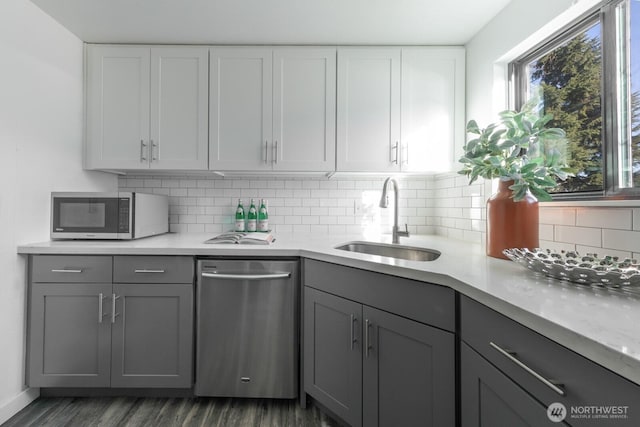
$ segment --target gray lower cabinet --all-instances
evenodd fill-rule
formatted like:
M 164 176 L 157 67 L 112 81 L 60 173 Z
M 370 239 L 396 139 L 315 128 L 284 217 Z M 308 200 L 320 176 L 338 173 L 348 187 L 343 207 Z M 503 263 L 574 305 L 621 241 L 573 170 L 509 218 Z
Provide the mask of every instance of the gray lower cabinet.
M 305 279 L 304 298 L 304 391 L 351 426 L 455 426 L 455 335 L 451 332 L 407 318 L 400 309 L 393 313 L 386 310 L 388 303 L 395 307 L 400 302 L 387 293 L 408 291 L 407 297 L 420 299 L 424 311 L 445 309 L 450 303 L 450 315 L 454 318 L 453 293 L 438 294 L 442 289 L 427 290 L 435 285 L 424 284 L 371 272 L 314 261 L 305 260 Z M 361 287 L 364 292 L 368 286 L 384 285 L 387 280 L 393 286 L 386 291 L 363 294 L 362 299 L 373 302 L 380 297 L 378 308 L 363 303 L 352 295 L 347 298 L 325 291 L 329 288 L 354 290 Z M 433 293 L 430 298 L 420 294 L 426 290 Z M 410 308 L 414 301 L 406 305 Z
M 305 288 L 304 307 L 304 380 L 306 392 L 325 405 L 343 420 L 353 426 L 362 426 L 362 420 L 362 305 L 349 300 L 310 288 Z
M 640 426 L 640 387 L 578 354 L 493 310 L 469 298 L 462 296 L 460 304 L 461 332 L 461 391 L 462 427 L 471 427 L 493 425 L 526 426 L 557 425 L 561 422 L 573 426 Z
M 454 334 L 370 307 L 363 306 L 363 315 L 365 329 L 363 375 L 363 426 L 454 426 L 454 371 L 455 349 Z
M 29 309 L 28 386 L 35 387 L 139 387 L 187 388 L 192 386 L 193 324 L 193 259 L 189 257 L 130 257 L 41 255 L 31 257 L 30 264 L 31 274 Z M 125 276 L 130 283 L 112 283 L 122 278 L 122 261 L 141 261 L 136 268 L 142 279 Z M 179 275 L 169 273 L 179 271 Z
M 111 327 L 108 320 L 101 315 L 107 303 L 104 298 L 111 295 L 112 284 L 90 283 L 34 283 L 31 288 L 30 313 L 28 383 L 31 387 L 110 387 L 111 343 Z
M 460 382 L 461 392 L 461 425 L 466 427 L 477 426 L 508 426 L 512 427 L 525 426 L 539 426 L 568 425 L 562 421 L 561 424 L 555 423 L 548 419 L 546 408 L 524 390 L 463 342 L 461 348 L 461 378 Z
M 111 368 L 111 387 L 143 387 L 188 388 L 192 383 L 193 292 L 191 285 L 181 284 L 113 284 L 113 291 L 116 296 L 116 319 L 112 327 Z

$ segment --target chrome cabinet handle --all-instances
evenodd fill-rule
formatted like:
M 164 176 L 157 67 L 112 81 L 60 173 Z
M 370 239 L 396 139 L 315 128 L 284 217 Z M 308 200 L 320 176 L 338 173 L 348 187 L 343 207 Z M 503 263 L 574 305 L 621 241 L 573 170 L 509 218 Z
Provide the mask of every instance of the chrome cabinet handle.
M 394 145 L 390 149 L 394 151 L 394 155 L 392 159 L 391 158 L 391 162 L 397 165 L 398 163 L 398 158 L 399 152 L 398 154 L 399 148 L 399 144 L 397 140 Z
M 211 278 L 225 279 L 236 280 L 264 280 L 285 278 L 289 278 L 292 274 L 288 272 L 280 273 L 252 274 L 232 274 L 209 272 L 201 272 L 202 277 Z
M 355 337 L 354 326 L 355 322 L 357 322 L 357 318 L 352 314 L 350 316 L 351 327 L 350 330 L 350 337 L 351 341 L 350 346 L 352 351 L 354 349 L 354 345 L 357 341 L 357 338 Z
M 117 296 L 114 292 L 112 295 L 112 304 L 111 319 L 111 323 L 115 323 L 116 319 L 116 318 L 119 314 L 120 313 L 116 313 L 116 300 L 120 298 L 120 296 Z
M 272 163 L 276 164 L 278 163 L 278 142 L 276 139 L 274 142 L 273 157 Z
M 263 159 L 265 164 L 267 164 L 268 160 L 268 140 L 265 140 L 264 150 L 264 154 Z
M 81 273 L 84 271 L 81 269 L 52 269 L 51 272 L 56 273 Z
M 150 146 L 151 161 L 156 161 L 158 160 L 158 156 L 159 150 L 157 149 L 159 146 L 160 145 L 152 140 L 149 142 L 151 143 Z M 156 148 L 155 153 L 157 154 L 154 154 L 154 148 Z
M 365 318 L 365 357 L 367 358 L 369 357 L 369 353 L 372 348 L 370 341 L 370 337 L 369 332 L 371 326 L 372 326 L 369 320 Z
M 564 396 L 567 394 L 561 387 L 564 385 L 553 380 L 549 380 L 542 376 L 515 357 L 516 353 L 512 351 L 506 350 L 502 348 L 493 342 L 489 342 L 489 345 L 499 352 L 515 364 L 523 369 L 537 379 L 550 388 L 559 395 Z
M 165 270 L 163 269 L 159 269 L 155 270 L 151 269 L 136 269 L 135 268 L 134 273 L 138 274 L 139 273 L 165 273 Z
M 408 142 L 404 144 L 403 143 L 404 149 L 404 150 L 401 149 L 401 163 L 404 164 L 409 165 L 409 148 L 410 146 Z M 405 154 L 403 160 L 402 151 L 404 151 Z
M 103 293 L 99 293 L 98 297 L 99 301 L 98 312 L 98 323 L 102 323 L 103 317 L 104 317 L 103 312 L 103 303 L 104 297 Z
M 147 161 L 147 158 L 145 156 L 145 149 L 147 146 L 144 141 L 145 140 L 141 140 L 140 143 L 140 161 L 142 162 Z

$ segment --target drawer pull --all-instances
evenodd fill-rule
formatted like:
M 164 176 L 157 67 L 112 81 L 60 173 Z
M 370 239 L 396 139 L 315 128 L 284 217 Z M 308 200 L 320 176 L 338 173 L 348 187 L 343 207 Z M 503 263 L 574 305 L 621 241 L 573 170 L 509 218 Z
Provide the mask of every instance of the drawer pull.
M 56 273 L 81 273 L 84 271 L 81 269 L 52 269 L 51 272 Z
M 165 270 L 163 269 L 154 270 L 152 269 L 136 269 L 135 268 L 134 273 L 155 273 L 160 274 L 165 273 Z
M 515 357 L 515 353 L 504 349 L 492 342 L 489 342 L 490 346 L 492 347 L 527 372 L 550 388 L 558 394 L 562 396 L 566 396 L 566 392 L 561 388 L 563 385 L 552 380 L 548 380 L 526 365 Z

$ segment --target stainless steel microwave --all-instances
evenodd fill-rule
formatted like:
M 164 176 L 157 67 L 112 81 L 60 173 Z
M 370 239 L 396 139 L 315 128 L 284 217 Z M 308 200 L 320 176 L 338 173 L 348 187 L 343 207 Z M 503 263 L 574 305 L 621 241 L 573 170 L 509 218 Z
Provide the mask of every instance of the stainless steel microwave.
M 96 193 L 78 192 L 51 192 L 51 224 L 50 233 L 51 239 L 122 239 L 127 240 L 160 234 L 168 232 L 168 196 L 133 192 Z

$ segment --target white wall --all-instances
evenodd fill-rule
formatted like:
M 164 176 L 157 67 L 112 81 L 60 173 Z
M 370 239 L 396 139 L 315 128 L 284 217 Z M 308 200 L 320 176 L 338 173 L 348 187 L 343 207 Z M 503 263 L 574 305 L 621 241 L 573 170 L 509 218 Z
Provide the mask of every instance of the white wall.
M 480 125 L 484 126 L 495 120 L 495 113 L 503 110 L 507 107 L 506 96 L 506 81 L 501 62 L 508 53 L 512 52 L 515 47 L 523 43 L 539 30 L 544 27 L 568 9 L 575 0 L 538 0 L 534 2 L 530 0 L 512 0 L 504 9 L 477 34 L 466 46 L 467 57 L 466 62 L 467 66 L 466 99 L 467 120 L 476 119 Z
M 16 254 L 16 246 L 27 242 L 48 240 L 49 208 L 49 193 L 54 190 L 99 190 L 112 191 L 117 188 L 117 178 L 103 173 L 86 172 L 82 170 L 82 69 L 83 45 L 79 40 L 27 0 L 1 0 L 0 5 L 0 269 L 0 339 L 3 349 L 0 354 L 0 424 L 38 395 L 36 391 L 25 391 L 24 377 L 25 297 L 25 260 Z

